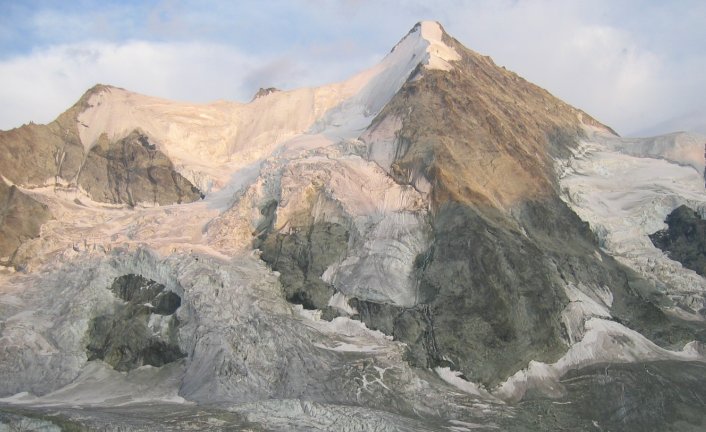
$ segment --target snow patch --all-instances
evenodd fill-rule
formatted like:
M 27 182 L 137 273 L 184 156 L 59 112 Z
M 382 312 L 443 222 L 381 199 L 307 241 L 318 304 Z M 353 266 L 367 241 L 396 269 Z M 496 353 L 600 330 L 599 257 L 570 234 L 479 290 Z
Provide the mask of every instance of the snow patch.
M 344 294 L 340 292 L 336 292 L 329 301 L 328 306 L 334 307 L 338 310 L 343 312 L 350 316 L 358 313 L 358 311 L 350 306 L 348 302 L 348 298 Z
M 454 67 L 449 62 L 461 60 L 461 58 L 454 48 L 450 47 L 443 42 L 443 30 L 439 23 L 434 21 L 425 21 L 421 23 L 421 37 L 429 43 L 429 45 L 426 50 L 428 54 L 428 58 L 426 66 L 427 69 L 433 69 L 449 71 Z
M 572 345 L 566 353 L 554 364 L 531 361 L 526 369 L 520 370 L 491 392 L 493 395 L 507 401 L 519 401 L 528 389 L 536 389 L 551 397 L 559 397 L 563 395 L 563 390 L 559 384 L 558 379 L 571 369 L 576 369 L 599 363 L 625 363 L 664 360 L 691 361 L 706 361 L 706 357 L 696 343 L 688 343 L 682 351 L 671 351 L 660 347 L 639 333 L 619 323 L 599 318 L 592 318 L 586 321 L 586 333 L 581 341 Z
M 462 373 L 458 371 L 454 371 L 447 367 L 435 367 L 434 371 L 442 380 L 449 384 L 466 393 L 486 398 L 494 399 L 494 397 L 479 385 L 475 383 L 466 380 L 461 377 Z

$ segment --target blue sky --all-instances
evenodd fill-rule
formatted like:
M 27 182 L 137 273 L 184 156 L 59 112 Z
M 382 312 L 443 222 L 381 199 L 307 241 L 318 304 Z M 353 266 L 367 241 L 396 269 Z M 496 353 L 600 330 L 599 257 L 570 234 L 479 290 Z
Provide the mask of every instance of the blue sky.
M 0 129 L 7 129 L 31 121 L 47 123 L 76 101 L 85 90 L 98 82 L 160 97 L 199 102 L 221 99 L 247 101 L 261 85 L 288 88 L 318 85 L 345 78 L 376 63 L 419 19 L 439 20 L 448 32 L 468 47 L 483 53 L 627 135 L 659 133 L 689 128 L 706 134 L 706 3 L 701 0 L 662 1 L 628 0 L 559 1 L 555 0 L 410 0 L 170 1 L 0 1 Z

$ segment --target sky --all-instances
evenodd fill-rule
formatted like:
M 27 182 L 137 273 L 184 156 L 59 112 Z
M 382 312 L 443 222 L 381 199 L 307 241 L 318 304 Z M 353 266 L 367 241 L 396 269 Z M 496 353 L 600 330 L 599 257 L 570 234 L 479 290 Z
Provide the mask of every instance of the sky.
M 0 129 L 9 129 L 28 122 L 47 123 L 71 106 L 89 88 L 98 83 L 113 85 L 148 95 L 189 102 L 206 102 L 221 99 L 248 102 L 259 87 L 298 88 L 343 80 L 377 63 L 420 20 L 438 20 L 455 39 L 587 112 L 625 136 L 653 135 L 682 129 L 706 133 L 706 0 L 593 0 L 589 1 L 553 0 L 288 0 L 230 1 L 182 0 L 144 1 L 130 0 L 98 1 L 0 0 Z

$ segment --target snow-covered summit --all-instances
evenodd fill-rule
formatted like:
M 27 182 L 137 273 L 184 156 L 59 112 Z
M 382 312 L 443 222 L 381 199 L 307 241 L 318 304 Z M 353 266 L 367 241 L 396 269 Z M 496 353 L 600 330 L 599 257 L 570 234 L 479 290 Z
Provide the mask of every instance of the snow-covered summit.
M 450 62 L 460 60 L 460 56 L 453 47 L 448 46 L 443 39 L 446 34 L 442 26 L 437 21 L 423 21 L 418 24 L 420 31 L 420 37 L 429 44 L 426 50 L 428 57 L 426 67 L 430 69 L 450 70 L 452 66 Z

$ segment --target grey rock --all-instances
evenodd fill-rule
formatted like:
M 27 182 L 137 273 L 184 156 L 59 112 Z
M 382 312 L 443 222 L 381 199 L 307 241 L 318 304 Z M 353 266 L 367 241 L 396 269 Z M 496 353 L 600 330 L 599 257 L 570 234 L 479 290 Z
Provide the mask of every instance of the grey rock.
M 333 287 L 328 283 L 323 281 L 321 277 L 330 264 L 338 260 L 344 255 L 347 249 L 349 232 L 347 228 L 339 224 L 328 222 L 311 222 L 310 225 L 292 227 L 287 233 L 281 232 L 271 232 L 263 236 L 259 246 L 262 251 L 261 258 L 270 265 L 272 269 L 280 272 L 280 280 L 286 298 L 293 303 L 300 304 L 309 309 L 321 309 L 328 310 L 328 301 L 334 293 Z
M 149 280 L 139 275 L 128 274 L 117 278 L 113 283 L 110 289 L 117 297 L 130 304 L 135 305 L 143 305 L 147 303 L 152 303 L 151 312 L 162 315 L 171 315 L 181 306 L 181 298 L 173 292 L 165 290 L 165 286 L 154 281 Z
M 253 101 L 262 97 L 264 97 L 270 94 L 281 91 L 281 90 L 278 89 L 274 87 L 268 87 L 266 88 L 259 88 L 255 95 L 253 96 L 252 101 Z
M 90 321 L 87 336 L 89 342 L 86 348 L 89 360 L 102 359 L 118 371 L 128 371 L 143 365 L 161 366 L 184 357 L 178 345 L 177 335 L 179 322 L 174 314 L 181 304 L 181 299 L 177 294 L 165 290 L 165 286 L 139 275 L 129 274 L 115 279 L 110 289 L 123 302 L 116 306 L 114 313 L 96 316 Z M 168 316 L 166 335 L 159 334 L 155 335 L 149 324 L 151 314 Z
M 78 177 L 78 184 L 96 200 L 133 206 L 139 203 L 159 204 L 161 205 L 195 201 L 203 197 L 199 190 L 181 175 L 175 171 L 172 162 L 150 142 L 148 137 L 138 131 L 133 131 L 129 136 L 112 143 L 103 134 L 95 146 L 90 150 L 85 163 Z
M 52 218 L 51 213 L 46 205 L 40 203 L 21 191 L 15 186 L 8 186 L 0 180 L 0 257 L 7 257 L 7 260 L 0 260 L 0 265 L 22 264 L 14 262 L 14 257 L 17 250 L 24 241 L 38 237 L 43 224 Z
M 695 271 L 702 276 L 706 276 L 706 221 L 702 220 L 695 211 L 683 205 L 670 212 L 665 221 L 668 226 L 666 230 L 659 231 L 651 235 L 650 238 L 655 246 L 668 253 L 671 259 L 678 261 L 686 267 Z

